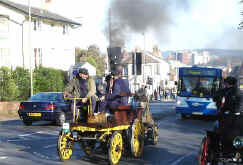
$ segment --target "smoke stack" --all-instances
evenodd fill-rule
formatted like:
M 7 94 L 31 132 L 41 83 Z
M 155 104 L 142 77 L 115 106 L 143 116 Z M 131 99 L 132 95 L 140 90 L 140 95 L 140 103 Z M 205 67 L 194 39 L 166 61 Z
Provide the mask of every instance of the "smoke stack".
M 119 65 L 122 59 L 122 54 L 121 47 L 109 47 L 111 48 L 107 48 L 108 56 L 108 60 L 110 68 L 110 71 L 114 70 L 117 65 Z

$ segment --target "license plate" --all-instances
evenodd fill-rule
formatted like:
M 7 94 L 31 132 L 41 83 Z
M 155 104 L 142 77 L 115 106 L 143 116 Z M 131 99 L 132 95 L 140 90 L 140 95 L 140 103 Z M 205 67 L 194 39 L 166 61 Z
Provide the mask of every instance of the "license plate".
M 33 117 L 41 117 L 41 113 L 28 113 L 28 116 Z
M 193 115 L 203 115 L 203 112 L 192 112 Z

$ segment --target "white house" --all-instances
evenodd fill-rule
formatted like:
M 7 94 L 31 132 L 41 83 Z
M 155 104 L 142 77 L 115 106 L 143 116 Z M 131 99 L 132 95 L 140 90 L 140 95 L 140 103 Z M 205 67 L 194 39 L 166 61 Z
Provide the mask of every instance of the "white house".
M 73 28 L 81 26 L 79 23 L 72 21 L 72 20 L 51 12 L 47 10 L 33 7 L 31 9 L 31 30 L 29 30 L 29 15 L 28 6 L 16 3 L 6 0 L 1 0 L 0 3 L 0 67 L 3 66 L 11 67 L 22 66 L 28 69 L 32 63 L 32 68 L 40 66 L 56 68 L 57 69 L 68 70 L 70 66 L 75 64 L 75 50 L 74 45 L 69 34 L 69 30 Z
M 76 65 L 70 67 L 69 72 L 69 78 L 71 79 L 73 78 L 73 74 L 74 76 L 78 71 L 80 68 L 86 68 L 88 70 L 89 74 L 89 76 L 96 76 L 96 68 L 94 66 L 87 62 L 82 62 L 75 64 Z
M 165 82 L 165 80 L 168 80 L 169 70 L 169 65 L 167 62 L 160 58 L 153 55 L 152 53 L 148 52 L 143 52 L 142 55 L 142 74 L 136 76 L 136 83 L 135 82 L 135 77 L 132 73 L 132 66 L 133 68 L 132 61 L 132 53 L 129 53 L 122 61 L 122 63 L 125 67 L 125 74 L 128 78 L 130 85 L 131 90 L 134 91 L 135 89 L 136 88 L 136 90 L 143 84 L 147 84 L 149 94 L 153 94 L 152 93 L 156 88 L 156 91 L 160 85 L 161 87 L 161 82 Z M 153 81 L 150 85 L 149 81 L 151 80 Z M 136 85 L 136 87 L 135 88 L 135 83 Z

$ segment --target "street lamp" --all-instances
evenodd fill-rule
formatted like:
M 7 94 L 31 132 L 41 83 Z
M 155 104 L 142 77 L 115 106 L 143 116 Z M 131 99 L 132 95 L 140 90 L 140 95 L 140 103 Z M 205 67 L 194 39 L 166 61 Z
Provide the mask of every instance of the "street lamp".
M 21 43 L 22 55 L 23 69 L 25 67 L 24 60 L 25 62 L 24 57 L 24 47 L 23 42 L 24 44 L 23 35 L 23 25 L 25 21 L 25 20 L 21 23 L 18 22 L 9 18 L 9 16 L 5 15 L 0 15 L 0 18 L 4 18 L 7 19 L 7 20 L 12 22 L 16 24 L 21 26 L 22 35 L 21 33 L 22 36 L 21 37 L 22 42 Z
M 31 46 L 31 5 L 30 0 L 28 0 L 28 9 L 29 17 L 28 21 L 29 25 L 29 51 L 30 65 L 30 91 L 31 89 L 30 93 L 32 97 L 33 95 L 33 82 L 32 78 L 33 80 L 32 71 L 32 61 Z

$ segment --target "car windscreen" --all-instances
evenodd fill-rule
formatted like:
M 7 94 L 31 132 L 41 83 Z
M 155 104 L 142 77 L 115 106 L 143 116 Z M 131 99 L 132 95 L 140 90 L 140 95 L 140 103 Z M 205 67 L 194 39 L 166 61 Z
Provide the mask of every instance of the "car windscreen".
M 62 94 L 60 93 L 39 93 L 37 94 L 32 96 L 29 100 L 30 101 L 55 101 L 62 100 Z
M 186 77 L 181 77 L 180 81 L 181 81 L 180 95 L 184 96 L 205 97 L 212 97 L 215 91 L 219 88 L 219 84 L 220 80 L 219 80 L 214 77 L 209 77 L 185 76 Z

